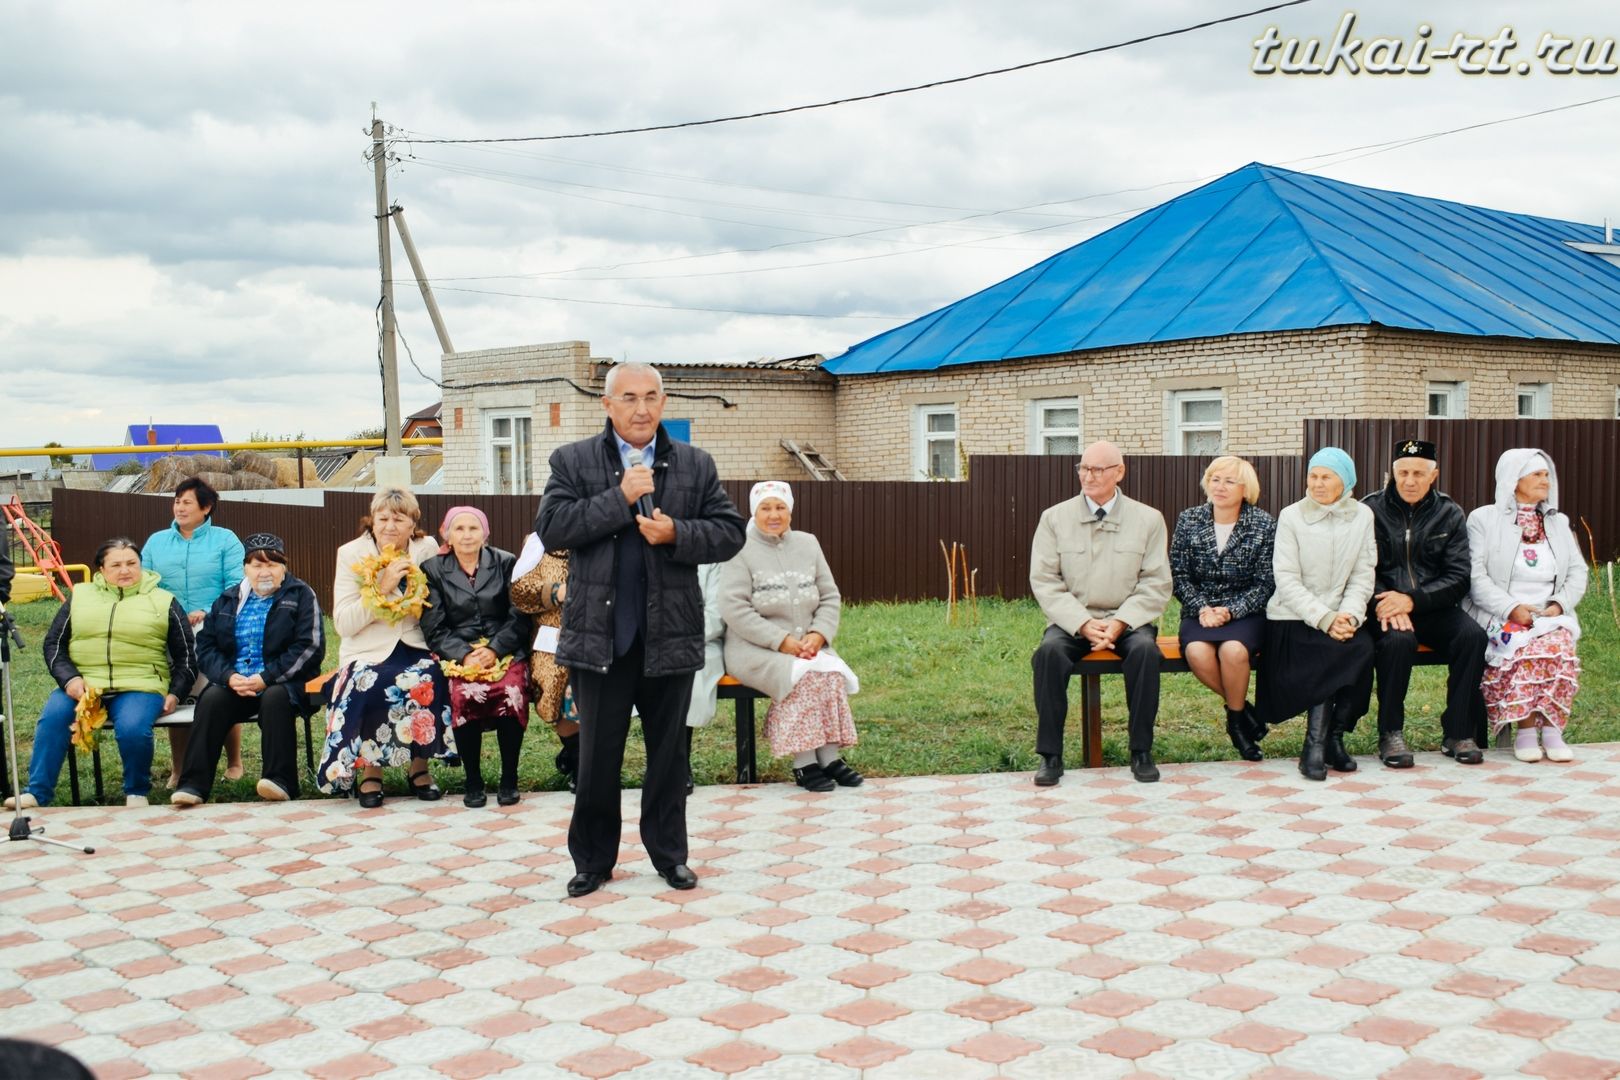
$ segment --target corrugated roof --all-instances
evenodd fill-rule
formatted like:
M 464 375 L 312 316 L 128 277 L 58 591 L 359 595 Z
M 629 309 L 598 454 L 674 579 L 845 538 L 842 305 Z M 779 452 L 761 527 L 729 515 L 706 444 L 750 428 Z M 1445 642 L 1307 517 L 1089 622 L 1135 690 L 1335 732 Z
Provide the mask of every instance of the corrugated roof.
M 1620 344 L 1620 266 L 1570 246 L 1570 242 L 1602 243 L 1602 228 L 1370 188 L 1252 163 L 1150 210 L 982 291 L 859 344 L 824 365 L 835 376 L 908 371 L 1162 341 L 1365 323 L 1444 333 Z
M 137 446 L 152 445 L 159 449 L 132 455 L 98 454 L 92 456 L 92 466 L 97 469 L 112 469 L 134 458 L 145 467 L 169 452 L 160 448 L 177 444 L 220 443 L 225 441 L 218 426 L 210 424 L 142 424 L 128 425 L 124 445 Z M 201 451 L 196 453 L 223 457 L 227 455 L 222 451 Z

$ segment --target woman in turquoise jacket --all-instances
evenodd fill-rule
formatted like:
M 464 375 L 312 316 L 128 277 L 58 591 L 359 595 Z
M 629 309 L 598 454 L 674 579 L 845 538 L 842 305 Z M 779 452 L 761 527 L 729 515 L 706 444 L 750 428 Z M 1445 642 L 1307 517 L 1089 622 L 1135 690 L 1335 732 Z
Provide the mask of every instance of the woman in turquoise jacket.
M 243 545 L 231 530 L 212 524 L 211 516 L 220 499 L 216 491 L 203 480 L 193 477 L 179 484 L 174 494 L 172 526 L 147 538 L 140 555 L 144 567 L 159 574 L 164 589 L 176 597 L 195 631 L 220 594 L 242 582 L 245 557 Z M 188 727 L 168 727 L 171 753 L 171 768 L 167 787 L 175 788 L 189 738 Z M 243 774 L 240 726 L 235 726 L 228 735 L 226 779 L 239 779 Z

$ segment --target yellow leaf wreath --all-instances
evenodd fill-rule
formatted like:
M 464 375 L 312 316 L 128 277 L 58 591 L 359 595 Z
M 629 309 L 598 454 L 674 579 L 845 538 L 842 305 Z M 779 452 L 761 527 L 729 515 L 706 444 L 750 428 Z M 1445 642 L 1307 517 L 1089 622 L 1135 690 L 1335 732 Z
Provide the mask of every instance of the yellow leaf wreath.
M 387 545 L 376 555 L 364 557 L 351 568 L 360 586 L 360 599 L 366 609 L 392 625 L 407 617 L 418 617 L 427 605 L 428 586 L 425 573 L 413 563 L 404 578 L 404 589 L 399 595 L 384 597 L 376 585 L 384 568 L 404 554 L 392 545 Z
M 466 681 L 493 683 L 499 682 L 507 673 L 513 660 L 513 656 L 501 656 L 494 666 L 476 669 L 468 668 L 459 662 L 448 660 L 441 660 L 440 665 L 443 672 L 447 677 L 456 678 Z M 473 649 L 486 646 L 489 639 L 483 638 L 474 643 Z
M 94 746 L 95 737 L 94 733 L 107 723 L 108 714 L 99 689 L 87 687 L 76 704 L 71 739 L 72 744 L 85 754 L 91 752 Z

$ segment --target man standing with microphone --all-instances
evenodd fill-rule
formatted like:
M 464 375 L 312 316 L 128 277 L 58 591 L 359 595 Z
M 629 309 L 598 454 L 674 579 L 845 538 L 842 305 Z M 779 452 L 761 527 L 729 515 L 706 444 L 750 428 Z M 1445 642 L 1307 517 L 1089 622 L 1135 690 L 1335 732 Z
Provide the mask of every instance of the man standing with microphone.
M 704 663 L 704 605 L 696 570 L 700 564 L 727 561 L 744 546 L 744 521 L 720 485 L 712 458 L 699 448 L 672 440 L 660 422 L 666 400 L 659 371 L 647 364 L 620 363 L 608 371 L 602 400 L 608 419 L 602 434 L 559 447 L 550 457 L 550 474 L 534 526 L 546 550 L 569 550 L 569 577 L 556 662 L 570 669 L 580 723 L 579 777 L 568 842 L 577 872 L 567 885 L 569 896 L 587 896 L 612 878 L 621 832 L 620 775 L 632 706 L 641 716 L 647 763 L 642 792 L 640 834 L 653 866 L 673 889 L 693 889 L 698 878 L 689 868 L 685 808 L 686 754 L 684 728 L 694 674 Z

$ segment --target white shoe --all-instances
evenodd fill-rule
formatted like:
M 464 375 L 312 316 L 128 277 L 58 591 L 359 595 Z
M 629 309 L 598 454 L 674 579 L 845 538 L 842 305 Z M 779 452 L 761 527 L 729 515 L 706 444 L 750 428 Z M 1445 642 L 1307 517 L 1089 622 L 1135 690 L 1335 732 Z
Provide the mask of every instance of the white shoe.
M 1539 762 L 1543 757 L 1543 750 L 1536 741 L 1520 742 L 1515 735 L 1514 755 L 1519 761 L 1527 763 Z
M 149 801 L 147 797 L 142 795 L 132 795 L 126 795 L 124 806 L 127 808 L 132 807 L 144 807 L 149 805 Z
M 37 800 L 31 793 L 24 791 L 20 797 L 20 805 L 21 809 L 35 808 L 39 805 Z M 16 809 L 18 800 L 17 797 L 7 797 L 4 801 L 4 808 L 8 810 Z
M 1564 741 L 1560 732 L 1556 727 L 1546 726 L 1541 729 L 1541 734 L 1546 760 L 1557 763 L 1567 763 L 1572 761 L 1574 756 L 1571 749 Z
M 267 801 L 273 801 L 277 802 L 288 801 L 289 797 L 288 792 L 278 784 L 267 778 L 257 781 L 256 790 L 259 797 Z
M 199 793 L 186 789 L 179 789 L 172 793 L 169 800 L 171 805 L 182 807 L 190 807 L 202 804 L 205 800 Z

